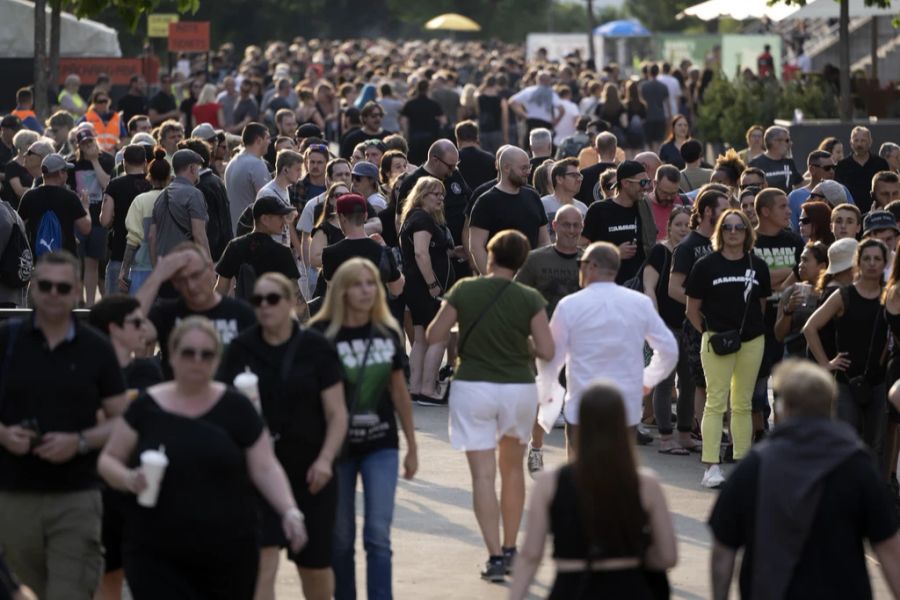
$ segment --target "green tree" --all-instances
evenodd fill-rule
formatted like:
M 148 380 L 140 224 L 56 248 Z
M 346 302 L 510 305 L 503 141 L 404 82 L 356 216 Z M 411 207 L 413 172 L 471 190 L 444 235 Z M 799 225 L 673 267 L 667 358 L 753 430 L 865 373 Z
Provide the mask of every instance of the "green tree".
M 676 19 L 676 15 L 688 7 L 696 4 L 698 0 L 629 0 L 625 5 L 627 11 L 630 15 L 639 20 L 652 32 L 659 32 L 680 31 L 697 22 L 697 19 Z

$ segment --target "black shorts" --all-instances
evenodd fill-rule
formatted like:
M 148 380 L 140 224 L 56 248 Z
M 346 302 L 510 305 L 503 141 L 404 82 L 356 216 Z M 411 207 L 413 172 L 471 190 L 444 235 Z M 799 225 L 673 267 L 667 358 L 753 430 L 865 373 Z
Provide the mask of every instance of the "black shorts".
M 648 119 L 643 123 L 644 138 L 647 143 L 662 142 L 665 136 L 667 124 L 665 120 L 652 120 Z
M 78 257 L 83 258 L 88 257 L 102 262 L 106 259 L 108 247 L 108 230 L 104 227 L 98 224 L 93 224 L 91 230 L 86 236 L 79 234 L 76 235 L 78 242 Z
M 337 484 L 333 477 L 326 486 L 315 495 L 310 493 L 304 480 L 300 486 L 291 485 L 299 509 L 303 513 L 308 536 L 308 541 L 305 547 L 298 553 L 289 552 L 289 559 L 300 567 L 312 569 L 320 569 L 329 568 L 332 563 L 332 543 L 337 501 Z M 277 546 L 284 548 L 288 545 L 282 529 L 281 519 L 264 498 L 260 497 L 261 547 Z
M 124 513 L 127 497 L 122 493 L 105 487 L 102 492 L 103 509 L 102 522 L 102 542 L 104 549 L 104 567 L 106 574 L 123 568 L 122 547 L 122 542 L 124 526 Z
M 435 317 L 440 307 L 440 300 L 430 296 L 427 291 L 416 288 L 412 288 L 405 292 L 403 297 L 406 305 L 409 309 L 413 325 L 427 327 Z
M 700 349 L 702 338 L 702 334 L 696 330 L 686 318 L 683 325 L 683 331 L 690 369 L 694 379 L 695 386 L 706 390 L 705 372 L 704 372 L 700 355 Z

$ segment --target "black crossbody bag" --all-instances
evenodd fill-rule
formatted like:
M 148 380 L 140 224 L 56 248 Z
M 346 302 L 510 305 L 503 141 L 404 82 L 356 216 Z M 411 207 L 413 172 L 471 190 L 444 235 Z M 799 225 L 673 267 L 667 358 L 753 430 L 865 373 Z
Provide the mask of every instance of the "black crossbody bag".
M 748 261 L 751 280 L 740 328 L 736 330 L 730 330 L 710 335 L 708 340 L 708 344 L 712 349 L 715 354 L 722 356 L 730 355 L 739 351 L 741 347 L 742 343 L 741 339 L 749 310 L 750 303 L 753 301 L 752 297 L 753 277 L 755 277 L 755 272 L 752 268 L 752 256 L 748 253 Z
M 865 408 L 871 403 L 873 396 L 872 385 L 869 380 L 869 367 L 882 310 L 880 308 L 876 313 L 876 315 L 865 360 L 865 368 L 863 373 L 854 377 L 848 379 L 848 385 L 851 396 L 855 404 L 861 408 Z M 845 305 L 845 311 L 849 311 L 849 288 L 841 288 L 842 300 Z

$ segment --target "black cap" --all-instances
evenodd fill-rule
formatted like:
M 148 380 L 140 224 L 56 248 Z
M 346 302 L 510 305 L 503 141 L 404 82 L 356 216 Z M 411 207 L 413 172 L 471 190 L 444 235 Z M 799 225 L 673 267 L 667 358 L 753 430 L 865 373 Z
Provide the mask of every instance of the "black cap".
M 900 228 L 898 228 L 894 215 L 890 212 L 886 210 L 872 210 L 864 218 L 863 226 L 864 236 L 872 232 L 889 229 L 900 232 Z
M 296 137 L 300 139 L 311 138 L 322 138 L 323 136 L 321 129 L 313 123 L 304 123 L 297 128 L 296 133 Z
M 172 158 L 172 167 L 175 172 L 182 171 L 186 167 L 192 164 L 203 165 L 203 160 L 201 156 L 192 150 L 188 149 L 180 149 L 175 152 Z
M 254 202 L 252 211 L 254 220 L 259 219 L 261 216 L 270 214 L 275 215 L 286 215 L 296 210 L 293 206 L 287 205 L 277 198 L 272 196 L 264 196 Z
M 0 128 L 7 128 L 11 129 L 20 130 L 23 126 L 21 119 L 17 116 L 13 115 L 5 115 L 0 122 Z
M 640 163 L 630 160 L 625 160 L 619 164 L 616 170 L 616 185 L 618 186 L 621 181 L 628 179 L 636 175 L 646 172 L 646 168 Z

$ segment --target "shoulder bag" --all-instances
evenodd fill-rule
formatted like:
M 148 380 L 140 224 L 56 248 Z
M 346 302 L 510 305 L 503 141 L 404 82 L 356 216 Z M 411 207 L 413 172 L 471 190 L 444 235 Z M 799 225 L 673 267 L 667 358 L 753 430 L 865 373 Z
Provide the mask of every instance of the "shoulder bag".
M 193 241 L 193 236 L 192 232 L 184 227 L 175 217 L 171 210 L 168 189 L 164 189 L 162 193 L 164 197 L 165 206 L 170 219 L 171 219 L 176 227 L 189 241 Z
M 740 350 L 742 343 L 741 338 L 749 310 L 749 306 L 753 300 L 752 295 L 753 277 L 755 277 L 755 272 L 752 268 L 752 255 L 748 252 L 748 259 L 749 271 L 751 279 L 749 283 L 750 288 L 747 297 L 740 328 L 736 330 L 730 330 L 710 335 L 708 341 L 708 346 L 712 349 L 715 354 L 722 356 L 733 354 Z
M 513 281 L 509 280 L 501 288 L 491 300 L 485 306 L 482 311 L 466 331 L 461 337 L 458 346 L 457 354 L 461 356 L 466 343 L 469 337 L 479 323 L 495 304 Z

